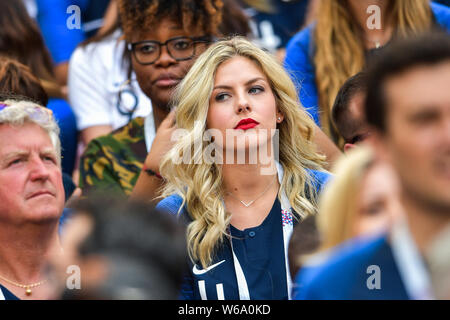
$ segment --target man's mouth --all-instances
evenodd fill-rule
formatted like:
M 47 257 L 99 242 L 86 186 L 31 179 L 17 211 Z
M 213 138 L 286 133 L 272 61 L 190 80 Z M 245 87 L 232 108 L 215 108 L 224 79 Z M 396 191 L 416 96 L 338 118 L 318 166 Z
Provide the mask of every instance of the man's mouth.
M 30 199 L 42 196 L 50 196 L 54 197 L 55 195 L 51 192 L 47 190 L 42 190 L 35 192 L 31 194 L 28 198 L 29 199 Z

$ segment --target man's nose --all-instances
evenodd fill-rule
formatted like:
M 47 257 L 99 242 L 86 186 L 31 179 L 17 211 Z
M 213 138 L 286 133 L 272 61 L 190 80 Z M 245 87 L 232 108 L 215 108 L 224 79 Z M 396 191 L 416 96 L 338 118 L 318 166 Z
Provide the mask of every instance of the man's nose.
M 47 180 L 49 177 L 50 173 L 49 169 L 42 159 L 36 156 L 31 159 L 29 163 L 30 169 L 31 180 L 35 181 L 36 180 Z

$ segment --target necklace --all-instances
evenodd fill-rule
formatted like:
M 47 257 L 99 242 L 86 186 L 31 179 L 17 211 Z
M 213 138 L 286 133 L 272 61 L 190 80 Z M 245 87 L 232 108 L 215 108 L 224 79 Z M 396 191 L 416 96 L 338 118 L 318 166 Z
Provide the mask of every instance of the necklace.
M 232 192 L 225 192 L 237 200 L 246 207 L 248 207 L 252 205 L 252 204 L 266 193 L 273 184 L 277 178 L 275 178 L 262 193 L 258 195 L 255 199 L 248 202 L 245 202 L 239 199 L 232 194 Z
M 31 289 L 39 286 L 45 283 L 48 280 L 44 280 L 39 282 L 26 285 L 20 284 L 12 281 L 1 276 L 0 275 L 0 279 L 2 279 L 7 282 L 17 287 L 26 289 L 25 290 L 25 294 L 28 296 L 30 296 L 32 295 L 32 291 Z

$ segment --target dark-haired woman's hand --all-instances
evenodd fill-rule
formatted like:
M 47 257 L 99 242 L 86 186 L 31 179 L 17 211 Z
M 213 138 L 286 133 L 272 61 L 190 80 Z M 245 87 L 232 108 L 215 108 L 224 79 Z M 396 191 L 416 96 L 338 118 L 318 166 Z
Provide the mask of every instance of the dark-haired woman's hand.
M 172 134 L 173 134 L 176 128 L 175 121 L 175 110 L 172 110 L 161 123 L 156 132 L 156 135 L 149 152 L 146 158 L 145 163 L 146 168 L 150 169 L 155 172 L 159 172 L 159 168 L 161 161 L 163 157 L 170 149 L 173 145 L 175 141 L 171 141 Z

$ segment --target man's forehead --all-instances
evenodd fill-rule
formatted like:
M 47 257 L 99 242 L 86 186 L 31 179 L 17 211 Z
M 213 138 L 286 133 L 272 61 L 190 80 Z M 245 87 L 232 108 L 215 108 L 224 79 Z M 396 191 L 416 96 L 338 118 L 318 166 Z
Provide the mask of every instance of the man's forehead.
M 0 125 L 0 155 L 8 153 L 19 152 L 28 152 L 32 150 L 42 153 L 56 153 L 49 135 L 44 130 L 38 126 L 35 127 L 26 125 L 27 126 L 22 126 Z
M 17 156 L 26 156 L 33 152 L 36 152 L 40 154 L 49 155 L 56 155 L 54 148 L 50 147 L 44 147 L 46 148 L 39 147 L 21 148 L 20 146 L 12 147 L 6 146 L 8 147 L 1 148 L 0 146 L 0 160 L 2 160 Z
M 429 108 L 444 107 L 450 105 L 450 62 L 440 63 L 442 64 L 418 66 L 391 78 L 386 81 L 385 86 L 388 107 L 407 113 L 421 110 Z

